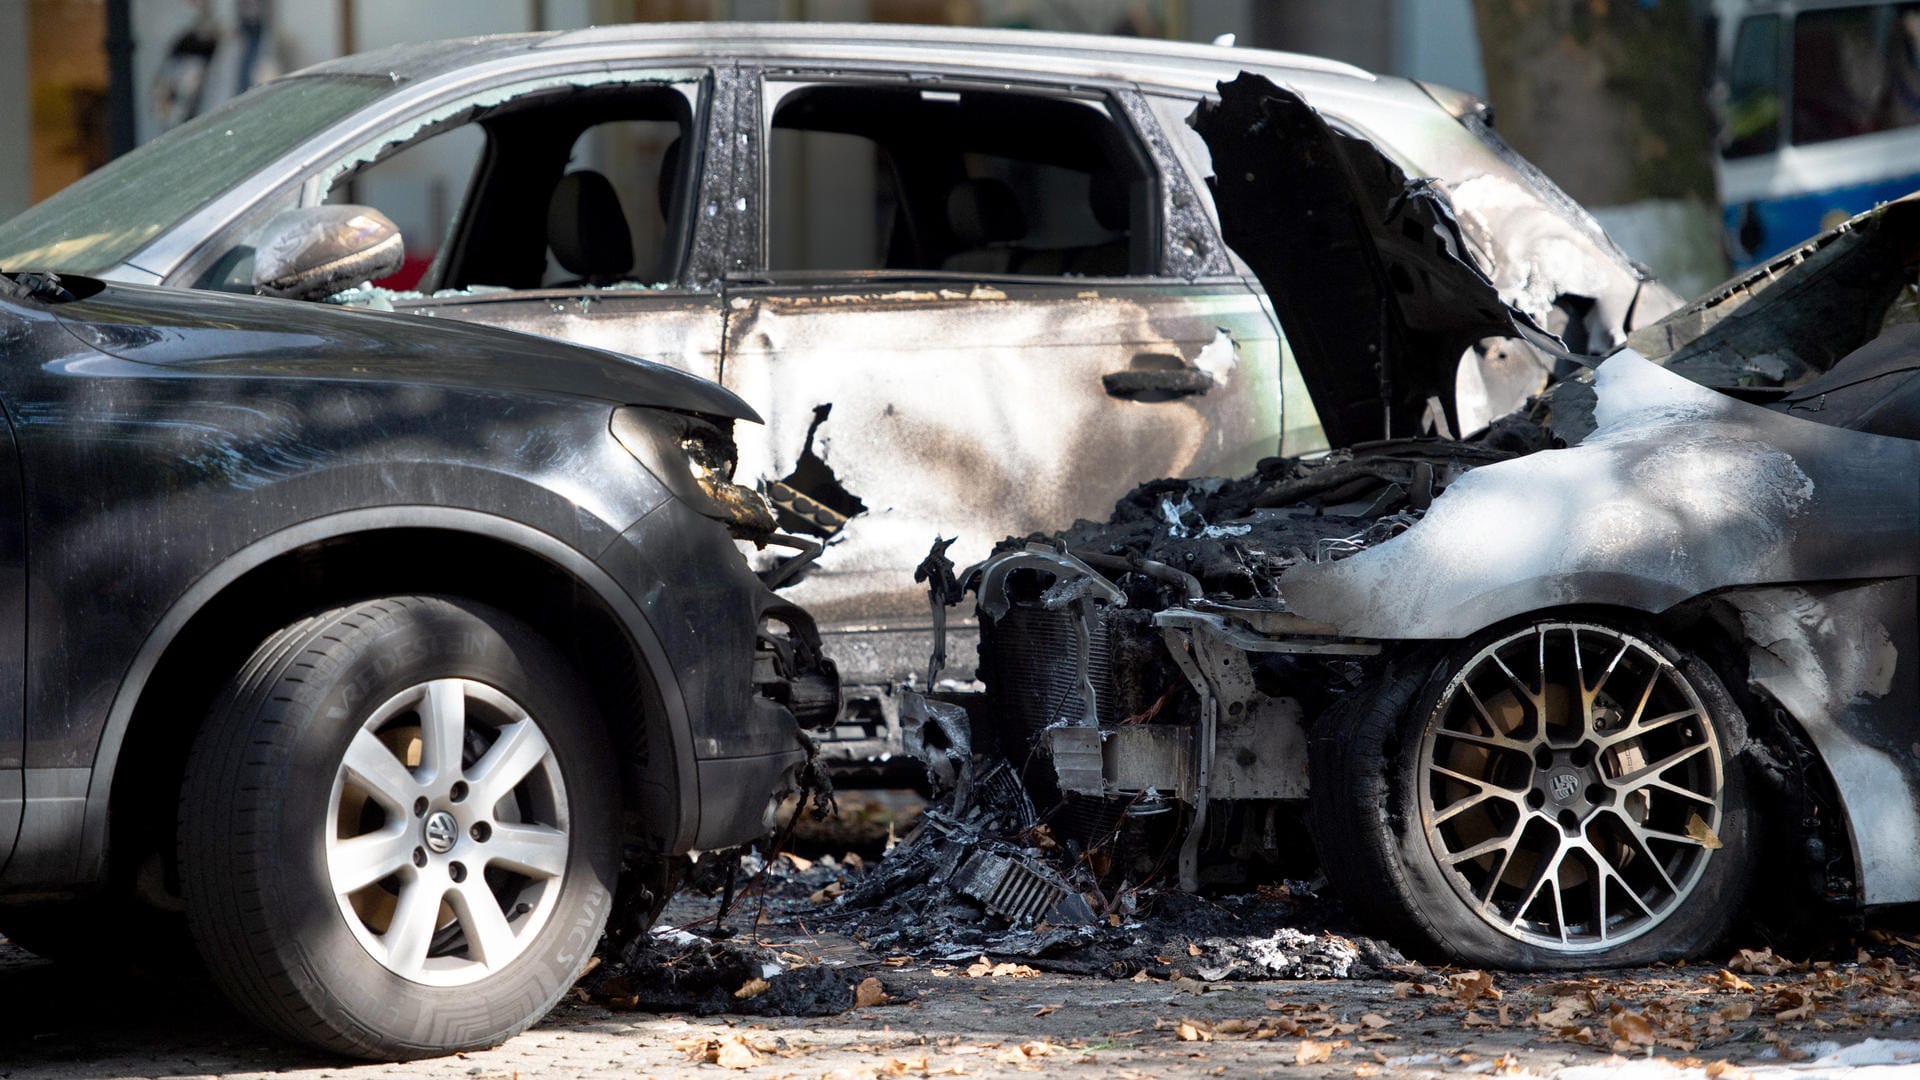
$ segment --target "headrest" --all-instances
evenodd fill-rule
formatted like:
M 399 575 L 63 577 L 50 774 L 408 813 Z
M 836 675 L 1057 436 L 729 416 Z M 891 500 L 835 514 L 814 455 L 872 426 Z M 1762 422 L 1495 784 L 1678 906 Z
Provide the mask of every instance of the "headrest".
M 634 259 L 629 228 L 616 191 L 602 174 L 583 169 L 566 175 L 556 185 L 550 200 L 547 222 L 547 238 L 557 260 L 568 271 L 584 279 L 607 279 L 620 277 L 631 271 Z
M 947 211 L 950 228 L 961 247 L 977 247 L 993 243 L 1017 241 L 1027 234 L 1027 223 L 1012 189 L 1004 182 L 989 178 L 959 180 L 951 189 L 947 201 Z

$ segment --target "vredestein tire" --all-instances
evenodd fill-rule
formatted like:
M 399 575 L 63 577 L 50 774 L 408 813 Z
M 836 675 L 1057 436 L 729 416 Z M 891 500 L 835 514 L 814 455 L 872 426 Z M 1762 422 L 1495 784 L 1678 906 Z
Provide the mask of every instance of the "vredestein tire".
M 555 649 L 524 624 L 495 609 L 457 598 L 404 596 L 372 600 L 308 617 L 267 639 L 223 692 L 191 750 L 180 805 L 180 863 L 189 924 L 213 979 L 242 1010 L 268 1028 L 331 1052 L 370 1059 L 407 1059 L 496 1045 L 543 1016 L 583 971 L 608 916 L 618 869 L 619 787 L 607 731 L 585 688 Z
M 1401 657 L 1375 686 L 1341 702 L 1318 724 L 1310 742 L 1311 822 L 1326 874 L 1356 915 L 1409 947 L 1451 961 L 1515 969 L 1566 970 L 1651 963 L 1695 955 L 1717 943 L 1738 911 L 1751 879 L 1760 826 L 1738 750 L 1746 738 L 1743 718 L 1712 669 L 1644 631 L 1579 620 L 1549 620 L 1498 629 L 1452 647 L 1424 646 Z

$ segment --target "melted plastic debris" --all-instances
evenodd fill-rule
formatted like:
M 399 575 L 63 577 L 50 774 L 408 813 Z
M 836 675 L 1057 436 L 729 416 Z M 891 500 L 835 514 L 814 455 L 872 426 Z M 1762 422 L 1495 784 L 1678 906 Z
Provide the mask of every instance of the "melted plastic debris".
M 1327 929 L 1339 912 L 1301 882 L 1269 887 L 1257 894 L 1209 900 L 1146 883 L 1104 880 L 1093 868 L 1114 862 L 1099 846 L 1057 842 L 1010 765 L 989 755 L 977 755 L 966 772 L 975 779 L 953 791 L 942 807 L 929 807 L 916 830 L 841 894 L 818 925 L 841 928 L 876 952 L 960 963 L 982 956 L 1017 957 L 1039 969 L 1127 978 L 1137 973 L 1219 980 L 1376 977 L 1405 960 L 1396 950 L 1365 938 L 1343 936 Z M 1026 885 L 1027 907 L 1009 906 L 995 885 L 1012 878 Z

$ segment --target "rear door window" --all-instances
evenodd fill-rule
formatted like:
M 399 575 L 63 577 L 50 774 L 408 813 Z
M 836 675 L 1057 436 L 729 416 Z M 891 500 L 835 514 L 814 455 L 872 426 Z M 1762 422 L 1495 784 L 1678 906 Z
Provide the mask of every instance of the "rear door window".
M 774 83 L 768 178 L 769 268 L 778 271 L 854 271 L 913 270 L 1032 276 L 1144 276 L 1158 272 L 1158 182 L 1151 163 L 1128 129 L 1101 99 L 1035 92 L 903 85 Z

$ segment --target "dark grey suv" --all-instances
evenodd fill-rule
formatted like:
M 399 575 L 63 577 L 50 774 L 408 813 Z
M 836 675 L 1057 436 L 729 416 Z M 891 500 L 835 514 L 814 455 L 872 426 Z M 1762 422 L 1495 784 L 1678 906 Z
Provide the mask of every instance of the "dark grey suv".
M 8 427 L 0 445 L 0 793 L 0 931 L 49 956 L 181 933 L 179 911 L 214 978 L 247 1013 L 285 1034 L 343 1054 L 397 1058 L 493 1044 L 542 1015 L 585 965 L 610 912 L 624 844 L 640 891 L 671 855 L 743 842 L 763 832 L 771 799 L 807 760 L 798 723 L 831 722 L 838 692 L 810 621 L 751 572 L 735 539 L 781 543 L 758 496 L 731 485 L 733 422 L 758 418 L 731 392 L 671 369 L 506 331 L 273 300 L 0 274 L 0 397 Z

